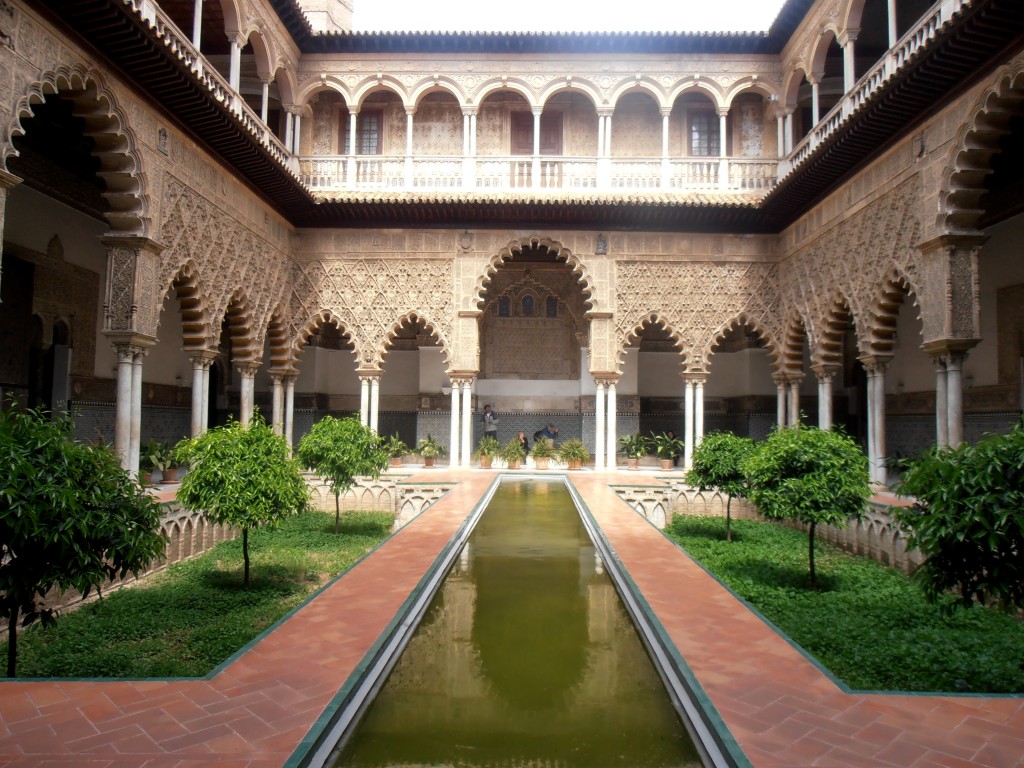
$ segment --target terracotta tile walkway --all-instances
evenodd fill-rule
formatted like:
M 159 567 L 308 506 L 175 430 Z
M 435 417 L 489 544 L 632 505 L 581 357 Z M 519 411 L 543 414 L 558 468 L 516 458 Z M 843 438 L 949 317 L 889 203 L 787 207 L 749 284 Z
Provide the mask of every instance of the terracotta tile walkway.
M 430 470 L 429 479 L 460 482 L 449 494 L 286 622 L 209 680 L 80 682 L 74 681 L 0 682 L 0 765 L 63 768 L 269 768 L 283 765 L 493 479 L 494 472 Z M 635 473 L 572 473 L 571 478 L 617 552 L 751 762 L 756 766 L 1011 766 L 1024 764 L 1024 699 L 845 694 L 616 496 L 607 484 L 636 484 Z

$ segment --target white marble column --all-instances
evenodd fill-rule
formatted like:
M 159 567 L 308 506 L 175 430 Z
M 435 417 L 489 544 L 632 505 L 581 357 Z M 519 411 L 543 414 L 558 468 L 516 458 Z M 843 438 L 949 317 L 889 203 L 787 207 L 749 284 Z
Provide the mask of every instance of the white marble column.
M 193 370 L 191 401 L 191 436 L 196 437 L 202 434 L 204 430 L 203 408 L 204 398 L 204 370 L 208 368 L 210 360 L 201 356 L 191 356 Z
M 947 384 L 946 357 L 943 353 L 932 357 L 936 368 L 936 385 L 935 389 L 936 415 L 936 443 L 938 447 L 949 447 L 949 432 Z
M 413 159 L 413 136 L 415 108 L 406 107 L 406 134 L 405 163 L 404 174 L 406 187 L 412 188 L 413 184 L 414 168 Z
M 666 190 L 670 187 L 671 171 L 671 166 L 669 154 L 670 120 L 671 108 L 662 108 L 661 112 L 662 118 L 661 183 L 662 189 Z
M 240 414 L 239 419 L 242 425 L 247 426 L 251 421 L 254 409 L 254 394 L 255 376 L 258 369 L 258 364 L 249 364 L 237 367 L 241 377 L 240 408 Z
M 787 426 L 787 384 L 786 379 L 781 373 L 773 376 L 777 390 L 777 427 L 781 428 Z
M 835 372 L 832 368 L 821 367 L 815 369 L 818 386 L 818 424 L 820 429 L 831 430 L 833 409 L 832 398 L 832 383 Z
M 959 446 L 964 440 L 963 433 L 962 367 L 966 353 L 951 351 L 946 357 L 946 385 L 948 434 L 949 446 L 954 448 Z
M 370 396 L 369 427 L 374 433 L 378 433 L 379 415 L 379 403 L 380 375 L 371 377 L 370 386 Z
M 788 380 L 788 403 L 787 424 L 790 426 L 797 426 L 800 422 L 800 388 L 802 377 L 793 377 Z
M 294 375 L 288 375 L 285 380 L 285 404 L 284 435 L 290 451 L 293 447 L 294 403 L 295 382 L 297 377 Z
M 541 186 L 540 134 L 541 130 L 541 122 L 542 108 L 533 108 L 533 148 L 532 171 L 532 187 L 537 188 Z
M 888 48 L 893 48 L 898 40 L 897 13 L 897 0 L 887 0 L 888 39 Z
M 267 124 L 269 105 L 269 93 L 270 79 L 262 79 L 261 102 L 261 110 L 260 112 L 262 123 Z
M 131 381 L 131 419 L 129 457 L 129 470 L 134 476 L 138 477 L 140 458 L 142 405 L 142 371 L 143 361 L 146 351 L 137 347 L 132 356 Z
M 236 94 L 240 89 L 240 66 L 241 52 L 243 45 L 242 41 L 236 38 L 230 40 L 229 85 Z
M 452 380 L 450 396 L 451 398 L 450 411 L 450 431 L 449 448 L 450 464 L 454 465 L 460 455 L 460 415 L 461 393 L 461 384 L 459 380 Z
M 360 383 L 360 423 L 365 426 L 369 426 L 370 396 L 370 377 L 364 375 L 359 377 Z
M 780 109 L 776 109 L 775 113 L 777 140 L 777 154 L 779 159 L 783 158 L 787 155 L 785 144 L 785 124 L 786 116 Z
M 201 421 L 200 435 L 209 429 L 209 415 L 211 394 L 210 389 L 210 375 L 211 369 L 214 364 L 214 360 L 210 359 L 203 369 L 202 394 Z
M 132 363 L 136 347 L 124 344 L 114 344 L 118 360 L 117 373 L 115 415 L 115 438 L 114 445 L 116 454 L 120 457 L 120 463 L 122 468 L 130 471 L 131 443 L 132 404 Z
M 694 382 L 690 377 L 686 377 L 684 387 L 684 461 L 683 463 L 684 469 L 689 469 L 692 465 L 692 459 L 694 443 Z
M 301 154 L 301 112 L 297 107 L 293 117 L 293 129 L 292 144 L 288 149 L 295 155 Z
M 698 447 L 702 440 L 704 433 L 704 389 L 705 379 L 701 377 L 694 379 L 694 448 Z
M 606 430 L 606 442 L 607 466 L 608 470 L 614 470 L 617 465 L 616 455 L 618 446 L 617 425 L 617 406 L 616 381 L 606 381 L 606 405 L 607 409 Z
M 284 389 L 283 374 L 277 373 L 271 373 L 272 385 L 272 424 L 273 432 L 278 435 L 283 435 L 284 431 Z
M 719 188 L 726 189 L 730 186 L 729 171 L 729 165 L 727 149 L 727 141 L 728 137 L 727 124 L 728 108 L 724 108 L 719 111 L 720 156 L 719 169 Z
M 606 466 L 605 421 L 606 419 L 605 406 L 605 385 L 603 381 L 596 381 L 595 404 L 595 470 L 603 470 Z
M 843 50 L 844 68 L 844 93 L 848 94 L 852 91 L 856 81 L 855 54 L 855 42 L 857 38 L 859 30 L 852 29 L 848 29 L 840 37 L 838 41 Z
M 793 119 L 793 111 L 791 110 L 785 114 L 784 124 L 785 134 L 785 144 L 784 155 L 787 156 L 792 153 L 795 141 L 795 137 Z
M 284 143 L 286 150 L 291 151 L 293 136 L 293 116 L 290 110 L 286 109 L 284 114 L 285 122 L 285 130 Z
M 464 467 L 469 467 L 471 462 L 472 444 L 472 379 L 467 379 L 463 381 L 462 391 L 463 393 L 461 426 L 462 430 L 461 449 L 461 459 L 458 463 Z M 451 462 L 454 463 L 454 456 Z
M 358 111 L 353 111 L 352 106 L 349 106 L 349 128 L 348 132 L 349 142 L 347 164 L 347 175 L 348 186 L 353 187 L 357 185 L 358 177 L 358 173 L 356 157 L 358 153 L 359 138 L 357 131 L 357 123 Z
M 885 408 L 885 370 L 889 360 L 873 356 L 863 361 L 868 377 L 868 438 L 870 479 L 873 484 L 885 487 L 887 478 L 885 465 L 886 445 Z
M 203 0 L 194 0 L 193 17 L 192 43 L 196 50 L 201 50 L 202 13 Z

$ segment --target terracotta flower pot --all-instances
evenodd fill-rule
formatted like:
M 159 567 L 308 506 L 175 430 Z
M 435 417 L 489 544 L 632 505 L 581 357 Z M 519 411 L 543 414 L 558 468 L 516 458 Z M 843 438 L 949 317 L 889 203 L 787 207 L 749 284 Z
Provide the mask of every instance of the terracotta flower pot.
M 480 458 L 480 467 L 485 469 L 489 469 L 492 467 L 493 457 L 489 455 L 481 455 Z
M 535 459 L 535 465 L 538 470 L 544 470 L 549 468 L 550 461 L 550 457 L 539 457 Z
M 424 463 L 425 467 L 433 467 L 435 462 L 435 457 L 431 456 L 432 457 L 424 457 Z
M 639 459 L 633 458 L 627 458 L 627 466 L 629 470 L 638 470 L 639 466 Z
M 176 483 L 180 482 L 181 476 L 181 467 L 169 467 L 162 470 L 162 483 Z
M 521 460 L 517 459 L 513 460 L 509 460 L 507 463 L 507 469 L 519 469 L 521 466 Z
M 660 465 L 662 470 L 670 470 L 673 468 L 673 464 L 672 459 L 660 459 Z
M 395 468 L 399 468 L 403 466 L 403 457 L 397 456 L 399 457 L 389 457 L 389 463 L 390 467 Z
M 581 459 L 572 459 L 567 462 L 569 470 L 577 470 L 581 469 L 582 463 Z

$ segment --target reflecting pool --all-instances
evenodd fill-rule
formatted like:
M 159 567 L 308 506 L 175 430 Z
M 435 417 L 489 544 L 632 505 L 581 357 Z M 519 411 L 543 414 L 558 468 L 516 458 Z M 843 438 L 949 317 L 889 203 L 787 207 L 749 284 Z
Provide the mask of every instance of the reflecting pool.
M 391 674 L 333 765 L 339 766 L 643 766 L 649 768 L 701 765 L 698 754 L 600 561 L 567 489 L 560 480 L 522 480 L 502 482 Z

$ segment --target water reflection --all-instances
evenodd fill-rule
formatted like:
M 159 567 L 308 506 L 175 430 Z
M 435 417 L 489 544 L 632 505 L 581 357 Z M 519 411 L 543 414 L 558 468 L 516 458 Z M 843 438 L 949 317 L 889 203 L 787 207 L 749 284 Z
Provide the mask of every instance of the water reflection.
M 521 481 L 500 486 L 401 659 L 336 764 L 340 766 L 699 766 L 693 745 L 677 716 L 590 541 L 567 491 L 558 481 Z

